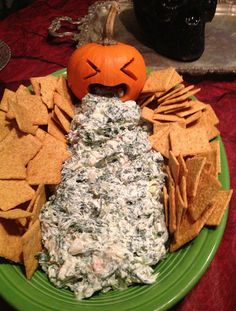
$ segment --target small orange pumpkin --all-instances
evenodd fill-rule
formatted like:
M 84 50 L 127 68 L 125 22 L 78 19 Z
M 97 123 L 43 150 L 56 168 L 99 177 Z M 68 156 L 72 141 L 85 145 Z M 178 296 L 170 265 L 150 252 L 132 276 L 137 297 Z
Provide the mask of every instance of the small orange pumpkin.
M 81 99 L 89 92 L 93 86 L 98 85 L 106 87 L 113 87 L 124 86 L 123 90 L 124 94 L 121 96 L 121 100 L 124 101 L 137 98 L 144 85 L 146 78 L 146 68 L 143 56 L 139 53 L 137 49 L 130 45 L 115 42 L 112 38 L 113 34 L 113 28 L 115 17 L 117 13 L 117 3 L 113 2 L 109 11 L 105 28 L 105 37 L 101 43 L 90 43 L 80 47 L 73 52 L 69 60 L 67 68 L 68 82 L 70 87 L 75 95 L 80 99 Z

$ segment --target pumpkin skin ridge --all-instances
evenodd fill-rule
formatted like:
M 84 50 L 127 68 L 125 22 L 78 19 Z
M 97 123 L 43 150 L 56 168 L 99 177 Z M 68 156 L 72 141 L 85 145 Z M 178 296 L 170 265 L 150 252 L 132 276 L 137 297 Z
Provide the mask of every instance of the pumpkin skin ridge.
M 118 43 L 114 45 L 103 45 L 96 43 L 89 43 L 79 48 L 73 52 L 69 60 L 67 69 L 68 73 L 68 83 L 74 94 L 81 100 L 89 91 L 89 86 L 92 84 L 99 84 L 111 87 L 121 84 L 126 84 L 126 93 L 120 98 L 123 101 L 131 99 L 136 99 L 143 87 L 146 80 L 146 68 L 144 60 L 136 48 L 122 43 Z M 132 74 L 138 78 L 134 79 L 130 76 L 121 70 L 128 62 L 131 62 L 131 67 L 135 69 L 130 69 L 129 64 L 127 67 L 127 71 L 136 71 Z M 85 72 L 87 77 L 88 75 L 96 72 L 87 62 L 88 60 L 97 67 L 101 71 L 90 77 L 85 80 Z

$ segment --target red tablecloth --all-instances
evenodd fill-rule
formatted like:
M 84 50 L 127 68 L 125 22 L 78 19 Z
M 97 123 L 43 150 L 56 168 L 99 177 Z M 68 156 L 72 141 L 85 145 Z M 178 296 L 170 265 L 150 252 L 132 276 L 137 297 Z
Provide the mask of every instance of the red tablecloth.
M 73 18 L 77 18 L 86 14 L 88 7 L 95 1 L 77 0 L 53 0 L 49 1 L 37 0 L 31 5 L 9 16 L 0 22 L 0 39 L 5 41 L 10 47 L 12 51 L 12 56 L 9 63 L 0 73 L 0 97 L 5 87 L 14 90 L 22 83 L 28 86 L 30 77 L 44 75 L 51 73 L 59 69 L 66 67 L 68 58 L 74 49 L 73 43 L 64 40 L 60 40 L 56 43 L 47 39 L 47 29 L 54 17 L 58 16 L 67 15 Z M 205 274 L 194 288 L 173 310 L 180 311 L 200 311 L 204 310 L 213 311 L 231 311 L 236 310 L 236 205 L 236 192 L 232 198 L 229 210 L 229 216 L 227 225 L 222 242 L 213 261 Z M 226 77 L 213 77 L 209 78 L 204 77 L 193 80 L 196 86 L 201 88 L 198 98 L 203 101 L 212 105 L 216 112 L 220 120 L 219 128 L 227 153 L 231 179 L 231 187 L 236 189 L 236 117 L 236 76 Z M 1 299 L 0 304 L 0 310 L 11 310 Z

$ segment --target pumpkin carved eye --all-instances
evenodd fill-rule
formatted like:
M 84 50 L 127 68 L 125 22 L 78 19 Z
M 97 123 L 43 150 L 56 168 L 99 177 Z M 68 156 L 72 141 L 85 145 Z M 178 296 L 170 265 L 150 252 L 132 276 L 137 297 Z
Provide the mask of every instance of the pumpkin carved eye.
M 137 78 L 133 71 L 129 70 L 128 66 L 129 67 L 131 67 L 130 64 L 131 66 L 134 61 L 134 58 L 133 58 L 123 66 L 122 67 L 120 70 L 125 74 L 132 79 L 136 81 L 137 79 Z
M 92 62 L 89 60 L 87 60 L 87 63 L 93 71 L 84 77 L 84 80 L 88 79 L 95 76 L 96 74 L 97 76 L 97 73 L 101 72 L 97 66 Z

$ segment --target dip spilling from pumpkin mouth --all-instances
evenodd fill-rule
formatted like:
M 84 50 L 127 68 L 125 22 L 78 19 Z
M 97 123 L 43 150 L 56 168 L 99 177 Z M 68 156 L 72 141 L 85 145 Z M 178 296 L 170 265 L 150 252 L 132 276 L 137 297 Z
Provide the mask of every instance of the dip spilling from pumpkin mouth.
M 60 288 L 68 288 L 72 290 L 78 299 L 88 298 L 98 291 L 106 292 L 112 289 L 124 289 L 133 284 L 150 284 L 155 283 L 157 275 L 153 268 L 165 255 L 167 251 L 168 232 L 165 224 L 164 211 L 162 201 L 162 191 L 165 180 L 165 175 L 163 171 L 163 158 L 160 153 L 153 150 L 148 139 L 149 128 L 140 118 L 140 110 L 138 105 L 132 100 L 124 102 L 117 98 L 109 98 L 88 94 L 83 100 L 79 109 L 72 122 L 71 130 L 68 136 L 72 157 L 64 163 L 62 171 L 62 181 L 58 186 L 56 192 L 49 200 L 41 211 L 40 216 L 44 249 L 39 255 L 39 260 L 42 268 L 48 275 L 51 282 Z
M 109 97 L 114 97 L 122 98 L 127 92 L 127 85 L 125 84 L 124 83 L 113 86 L 107 86 L 102 84 L 96 83 L 89 85 L 89 93 L 94 94 L 92 95 L 97 95 Z

